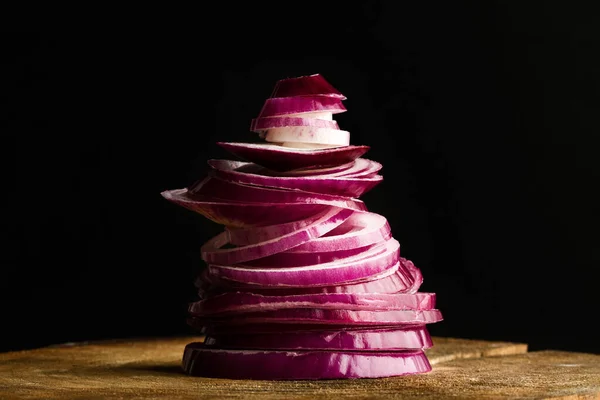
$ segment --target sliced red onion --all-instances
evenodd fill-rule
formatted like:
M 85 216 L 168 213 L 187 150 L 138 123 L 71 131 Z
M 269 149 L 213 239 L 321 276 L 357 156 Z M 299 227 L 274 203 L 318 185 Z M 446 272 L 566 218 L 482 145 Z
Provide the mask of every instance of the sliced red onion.
M 308 218 L 280 224 L 261 227 L 241 228 L 226 227 L 225 230 L 227 232 L 229 239 L 229 243 L 236 246 L 244 246 L 258 243 L 278 238 L 303 228 L 314 223 L 318 220 L 322 218 L 331 211 L 331 208 L 327 208 L 324 212 L 312 216 Z
M 270 171 L 270 173 L 257 172 L 257 174 L 263 175 L 276 176 L 287 176 L 294 177 L 301 176 L 305 177 L 317 175 L 334 174 L 343 172 L 353 167 L 358 159 L 344 164 L 337 165 L 328 167 L 318 168 L 304 168 L 288 171 L 272 171 L 265 168 L 263 171 Z
M 418 325 L 435 323 L 442 320 L 442 316 L 439 310 L 435 309 L 429 310 L 397 310 L 375 311 L 363 311 L 336 309 L 310 309 L 301 308 L 297 309 L 284 309 L 250 313 L 225 317 L 192 317 L 205 325 L 229 325 L 233 326 L 249 324 L 314 324 L 347 326 L 351 325 L 370 326 L 384 325 L 388 326 L 399 325 Z
M 201 249 L 202 259 L 208 263 L 214 263 L 222 265 L 232 265 L 272 255 L 289 249 L 311 240 L 312 238 L 321 236 L 345 221 L 354 212 L 351 210 L 332 207 L 327 213 L 317 220 L 310 224 L 277 238 L 257 243 L 239 247 L 227 248 L 222 248 L 230 243 L 228 231 L 226 231 L 216 236 L 204 244 Z
M 294 248 L 289 251 L 293 253 L 310 252 L 327 252 L 344 250 L 356 248 L 360 248 L 387 240 L 391 237 L 391 228 L 386 218 L 378 214 L 370 213 L 355 213 L 342 224 L 325 236 L 319 237 Z
M 258 294 L 243 292 L 229 292 L 210 298 L 191 303 L 188 310 L 191 315 L 200 316 L 229 313 L 235 314 L 295 308 L 342 309 L 346 310 L 367 311 L 415 310 L 429 310 L 435 308 L 435 293 L 395 294 L 365 293 L 357 294 L 313 294 L 278 296 L 266 296 Z
M 366 211 L 366 206 L 361 200 L 340 196 L 289 190 L 283 190 L 275 188 L 268 188 L 236 183 L 209 176 L 204 179 L 197 182 L 189 188 L 189 196 L 193 198 L 197 196 L 204 198 L 211 198 L 223 201 L 238 201 L 246 203 L 286 203 L 319 204 L 361 211 Z
M 394 267 L 399 258 L 399 243 L 394 239 L 390 239 L 382 246 L 378 246 L 358 256 L 352 257 L 336 262 L 301 267 L 285 268 L 261 268 L 238 266 L 208 265 L 209 276 L 260 287 L 307 287 L 330 286 L 344 284 L 355 283 L 379 274 Z
M 405 259 L 400 256 L 400 261 L 390 269 L 361 282 L 344 285 L 338 285 L 322 287 L 279 288 L 275 287 L 261 288 L 257 288 L 254 286 L 220 279 L 208 276 L 208 269 L 204 269 L 199 275 L 195 283 L 199 290 L 199 297 L 206 298 L 232 290 L 241 290 L 253 293 L 272 296 L 277 296 L 326 293 L 416 293 L 422 283 L 422 276 L 419 269 L 411 263 L 412 269 L 406 267 Z
M 405 270 L 409 271 L 412 277 L 413 281 L 412 285 L 408 288 L 407 293 L 416 293 L 420 287 L 423 281 L 423 277 L 420 269 L 415 266 L 413 262 L 404 258 L 400 257 L 400 264 Z
M 307 118 L 325 120 L 329 121 L 333 121 L 333 113 L 329 112 L 320 112 L 316 111 L 318 112 L 311 112 L 285 115 L 285 117 L 292 117 Z M 266 117 L 269 118 L 278 118 L 276 117 Z
M 204 325 L 206 321 L 200 318 L 190 316 L 186 321 L 188 325 L 205 335 L 214 336 L 231 335 L 254 334 L 288 334 L 294 332 L 312 333 L 337 332 L 371 331 L 376 330 L 403 330 L 412 329 L 425 326 L 425 324 L 401 324 L 385 325 L 387 324 L 376 325 L 372 324 L 368 325 L 355 324 L 349 325 L 331 325 L 316 323 L 295 324 L 273 323 L 255 323 L 240 325 Z
M 243 263 L 247 266 L 265 268 L 279 268 L 284 265 L 286 268 L 293 267 L 300 267 L 341 261 L 348 258 L 363 255 L 377 245 L 376 244 L 363 247 L 329 252 L 294 252 L 295 248 L 269 256 Z
M 274 128 L 291 127 L 304 127 L 323 128 L 335 130 L 339 129 L 338 123 L 333 120 L 327 120 L 315 118 L 293 117 L 269 117 L 267 118 L 257 118 L 252 120 L 251 123 L 250 130 L 257 133 Z
M 320 331 L 298 331 L 267 333 L 254 334 L 243 331 L 235 334 L 206 335 L 204 342 L 206 346 L 221 348 L 229 348 L 293 350 L 358 350 L 371 351 L 392 350 L 425 349 L 431 348 L 433 344 L 431 337 L 425 326 L 418 326 L 405 329 L 382 328 L 350 330 Z
M 337 176 L 345 173 L 352 174 L 356 171 L 356 163 L 360 163 L 360 165 L 365 165 L 363 159 L 359 159 L 343 164 L 321 168 L 306 168 L 289 171 L 274 171 L 254 163 L 242 161 L 226 160 L 208 160 L 208 164 L 213 168 L 217 170 L 234 171 L 240 173 L 253 174 L 262 176 L 277 177 L 299 177 L 322 176 L 328 175 L 333 176 Z M 365 168 L 360 169 L 364 170 Z
M 258 118 L 282 116 L 293 114 L 299 114 L 317 112 L 326 112 L 334 114 L 345 112 L 346 109 L 339 98 L 316 96 L 304 96 L 300 97 L 284 97 L 270 98 L 266 100 L 260 113 Z
M 346 98 L 319 75 L 280 80 L 250 128 L 268 143 L 218 143 L 221 147 L 247 162 L 211 159 L 209 176 L 188 188 L 162 192 L 163 197 L 225 226 L 225 231 L 202 245 L 201 253 L 208 266 L 198 277 L 197 284 L 201 300 L 189 305 L 190 324 L 208 335 L 205 344 L 194 343 L 186 347 L 183 363 L 186 373 L 233 378 L 299 379 L 374 377 L 426 372 L 431 368 L 422 350 L 433 345 L 424 324 L 442 321 L 442 315 L 435 307 L 435 294 L 418 292 L 423 280 L 420 270 L 400 255 L 400 245 L 392 236 L 389 224 L 383 216 L 369 212 L 359 197 L 382 181 L 381 164 L 361 158 L 369 146 L 351 146 L 349 133 L 340 129 L 333 115 L 347 110 L 341 102 Z
M 268 143 L 250 143 L 218 142 L 217 144 L 229 152 L 247 161 L 252 162 L 275 171 L 288 171 L 307 168 L 320 168 L 334 166 L 344 164 L 355 160 L 363 155 L 369 150 L 370 146 L 346 146 L 329 149 L 302 149 L 288 148 Z
M 293 142 L 283 142 L 279 143 L 275 143 L 283 147 L 298 149 L 311 150 L 318 150 L 331 149 L 341 147 L 336 144 L 323 144 L 315 143 Z
M 271 97 L 282 97 L 305 96 L 317 96 L 317 95 L 333 97 L 343 100 L 347 98 L 336 89 L 319 74 L 310 75 L 284 79 L 277 81 Z
M 304 380 L 354 378 L 376 378 L 423 373 L 431 371 L 431 366 L 423 350 L 387 351 L 383 352 L 337 351 L 297 351 L 217 349 L 207 346 L 202 343 L 190 343 L 185 347 L 182 365 L 184 372 L 189 375 L 216 378 L 240 379 L 289 380 Z
M 328 209 L 329 205 L 306 203 L 246 203 L 231 201 L 220 201 L 215 199 L 198 196 L 190 197 L 186 188 L 166 191 L 160 193 L 164 198 L 176 204 L 198 213 L 219 224 L 229 227 L 241 227 L 239 228 L 266 226 L 280 224 L 310 217 L 323 212 Z
M 338 129 L 318 128 L 301 126 L 299 127 L 286 127 L 269 129 L 263 138 L 268 142 L 281 143 L 303 143 L 323 145 L 346 146 L 350 145 L 350 132 Z
M 366 178 L 371 177 L 381 170 L 382 166 L 381 164 L 374 161 L 363 158 L 356 159 L 353 167 L 345 170 L 329 174 L 330 175 L 326 177 L 354 178 Z
M 264 187 L 279 188 L 294 190 L 302 190 L 308 192 L 328 194 L 337 196 L 352 197 L 357 198 L 369 191 L 384 179 L 379 175 L 371 178 L 359 178 L 339 176 L 319 175 L 304 177 L 300 176 L 296 177 L 284 176 L 267 176 L 256 173 L 240 172 L 243 170 L 248 170 L 247 163 L 225 160 L 210 160 L 209 164 L 214 170 L 214 176 L 227 181 L 231 182 Z
M 379 163 L 369 160 L 360 158 L 356 160 L 357 167 L 365 167 L 359 170 L 355 170 L 349 169 L 336 174 L 336 176 L 343 178 L 359 178 L 366 179 L 376 177 L 383 166 Z M 363 165 L 368 164 L 365 166 Z

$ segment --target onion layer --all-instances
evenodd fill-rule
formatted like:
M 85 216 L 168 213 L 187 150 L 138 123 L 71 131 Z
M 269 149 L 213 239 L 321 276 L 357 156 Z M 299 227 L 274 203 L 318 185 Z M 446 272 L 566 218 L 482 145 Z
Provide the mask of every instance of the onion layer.
M 310 309 L 298 308 L 296 309 L 280 309 L 276 310 L 250 313 L 228 317 L 191 317 L 212 325 L 226 325 L 233 326 L 249 324 L 311 324 L 345 326 L 376 326 L 380 325 L 393 326 L 421 325 L 439 322 L 443 317 L 438 309 L 424 310 L 400 310 L 372 311 L 337 309 Z
M 267 142 L 284 143 L 303 143 L 323 145 L 348 146 L 350 142 L 350 133 L 347 131 L 336 129 L 305 127 L 286 127 L 284 128 L 277 128 L 269 129 L 264 137 Z
M 417 269 L 412 270 L 407 268 L 403 258 L 401 257 L 399 262 L 390 269 L 363 281 L 349 284 L 320 287 L 281 288 L 277 287 L 260 288 L 242 283 L 223 280 L 209 276 L 207 269 L 203 270 L 196 281 L 200 297 L 205 298 L 232 290 L 237 291 L 242 290 L 264 295 L 292 295 L 307 294 L 330 293 L 416 293 L 422 282 L 421 272 Z
M 362 156 L 369 150 L 370 146 L 345 146 L 328 149 L 304 149 L 288 148 L 268 143 L 250 143 L 218 142 L 217 144 L 230 153 L 244 160 L 255 163 L 272 170 L 279 171 L 288 171 L 300 169 L 330 167 L 350 162 Z
M 300 97 L 284 97 L 270 98 L 266 100 L 260 113 L 258 118 L 284 116 L 294 114 L 298 114 L 318 112 L 326 112 L 335 114 L 345 112 L 346 109 L 339 98 L 319 96 L 304 96 Z
M 338 122 L 331 120 L 327 120 L 315 118 L 301 117 L 291 117 L 279 117 L 257 118 L 252 120 L 250 130 L 258 133 L 275 128 L 290 127 L 304 127 L 323 128 L 336 130 L 339 129 Z
M 217 378 L 240 379 L 291 380 L 335 379 L 344 378 L 375 378 L 423 373 L 431 370 L 431 366 L 423 350 L 388 351 L 382 352 L 304 351 L 262 350 L 237 350 L 215 349 L 200 343 L 191 343 L 186 346 L 182 362 L 183 371 L 190 375 Z
M 172 202 L 202 215 L 208 219 L 228 227 L 242 228 L 275 225 L 311 217 L 328 209 L 328 205 L 324 204 L 304 203 L 300 202 L 292 203 L 247 203 L 231 201 L 225 201 L 208 197 L 196 196 L 190 196 L 187 189 L 177 189 L 161 192 L 162 196 Z
M 244 331 L 237 334 L 228 334 L 206 335 L 204 345 L 220 348 L 268 349 L 289 350 L 361 350 L 372 351 L 418 349 L 426 349 L 433 346 L 432 340 L 424 325 L 411 328 L 398 329 L 390 328 L 308 331 L 296 330 L 283 333 L 279 332 L 271 333 L 249 333 Z
M 278 176 L 275 172 L 263 169 L 254 164 L 227 160 L 209 160 L 208 164 L 213 169 L 212 174 L 216 177 L 231 182 L 263 187 L 296 190 L 340 196 L 357 198 L 370 190 L 383 181 L 383 176 L 375 174 L 380 164 L 364 159 L 357 159 L 353 166 L 345 170 L 328 173 L 313 173 L 308 176 Z M 375 176 L 367 176 L 374 172 Z
M 264 241 L 239 247 L 221 249 L 229 243 L 229 236 L 227 232 L 223 232 L 212 239 L 202 246 L 201 251 L 203 260 L 209 263 L 217 263 L 223 265 L 231 265 L 261 258 L 281 252 L 305 243 L 330 231 L 346 220 L 354 211 L 332 207 L 326 214 L 312 223 L 277 238 Z
M 198 316 L 233 313 L 238 314 L 252 312 L 269 311 L 293 308 L 342 309 L 346 310 L 367 311 L 408 310 L 432 310 L 435 306 L 435 293 L 399 294 L 360 293 L 354 294 L 314 294 L 279 296 L 266 296 L 252 293 L 236 292 L 229 292 L 204 300 L 191 303 L 188 310 L 191 315 Z
M 346 97 L 336 89 L 319 74 L 310 75 L 278 80 L 270 97 L 282 97 L 305 96 L 314 96 L 319 95 L 338 98 L 342 100 L 346 99 Z
M 356 256 L 346 258 L 342 261 L 301 267 L 262 268 L 209 264 L 208 269 L 209 276 L 237 282 L 242 282 L 246 285 L 253 285 L 257 287 L 313 287 L 337 285 L 359 282 L 365 279 L 383 272 L 394 267 L 399 258 L 399 243 L 394 239 L 390 239 L 385 243 Z

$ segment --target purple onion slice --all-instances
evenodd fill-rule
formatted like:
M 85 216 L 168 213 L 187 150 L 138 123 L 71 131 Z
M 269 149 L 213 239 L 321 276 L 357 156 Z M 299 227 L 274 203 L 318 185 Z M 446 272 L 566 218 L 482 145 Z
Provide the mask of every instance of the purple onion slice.
M 423 373 L 431 371 L 431 366 L 423 350 L 386 351 L 378 352 L 297 350 L 298 351 L 216 349 L 200 343 L 191 343 L 185 347 L 182 363 L 182 367 L 186 374 L 205 377 L 235 379 L 292 380 L 304 380 L 354 378 L 376 378 Z

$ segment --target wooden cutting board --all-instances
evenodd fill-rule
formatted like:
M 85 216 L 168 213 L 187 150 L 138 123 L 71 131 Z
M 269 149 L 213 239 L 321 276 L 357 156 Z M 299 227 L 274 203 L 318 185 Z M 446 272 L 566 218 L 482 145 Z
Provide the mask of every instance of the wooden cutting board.
M 527 345 L 518 343 L 490 342 L 434 337 L 434 347 L 427 352 L 434 371 L 423 375 L 378 379 L 311 381 L 245 381 L 188 377 L 181 372 L 180 363 L 184 346 L 191 341 L 199 341 L 199 337 L 183 337 L 68 344 L 26 351 L 0 353 L 0 399 L 7 399 L 218 399 L 401 399 L 548 399 L 600 399 L 600 355 L 554 351 L 527 352 Z

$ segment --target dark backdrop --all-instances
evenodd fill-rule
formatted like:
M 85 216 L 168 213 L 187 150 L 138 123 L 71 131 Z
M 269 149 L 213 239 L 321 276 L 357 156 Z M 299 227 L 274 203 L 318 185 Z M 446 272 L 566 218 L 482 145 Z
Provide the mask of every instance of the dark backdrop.
M 201 265 L 199 246 L 222 228 L 161 198 L 160 191 L 189 185 L 204 171 L 206 159 L 229 157 L 214 142 L 255 140 L 248 128 L 277 79 L 319 72 L 348 97 L 347 112 L 338 116 L 339 125 L 352 133 L 352 143 L 372 146 L 366 157 L 383 163 L 384 183 L 363 197 L 370 209 L 387 217 L 406 257 L 412 259 L 425 275 L 422 291 L 435 291 L 446 320 L 429 327 L 434 335 L 527 342 L 532 350 L 548 348 L 600 352 L 596 331 L 591 328 L 597 316 L 600 255 L 598 244 L 599 44 L 598 15 L 590 9 L 526 2 L 373 2 L 366 6 L 343 4 L 258 9 L 226 3 L 197 10 L 138 10 L 119 21 L 107 17 L 94 32 L 14 32 L 3 35 L 3 94 L 8 101 L 2 108 L 3 152 L 8 165 L 4 188 L 1 292 L 2 350 L 29 348 L 60 342 L 191 333 L 185 322 L 186 304 L 194 298 L 193 278 Z

